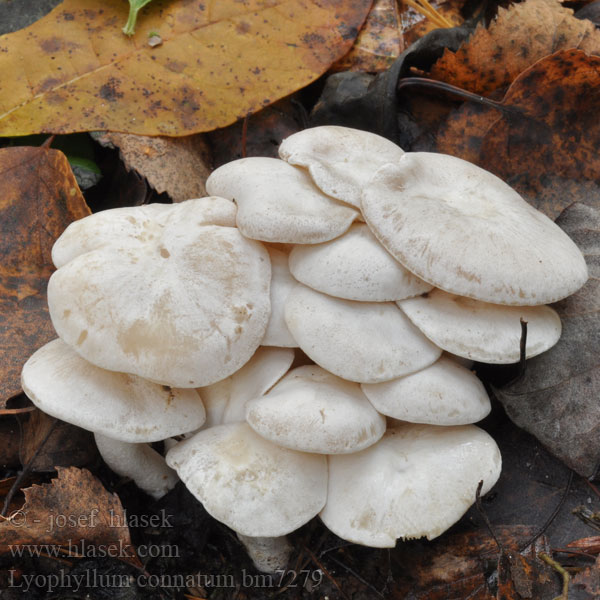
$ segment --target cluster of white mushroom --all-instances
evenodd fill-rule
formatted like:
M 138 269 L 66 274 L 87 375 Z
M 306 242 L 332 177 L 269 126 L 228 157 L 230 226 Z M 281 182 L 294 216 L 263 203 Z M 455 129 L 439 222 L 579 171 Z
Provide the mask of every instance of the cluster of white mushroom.
M 220 167 L 208 178 L 207 189 L 213 196 L 173 205 L 153 205 L 104 211 L 70 225 L 52 249 L 56 270 L 47 288 L 50 313 L 59 338 L 35 353 L 23 368 L 23 388 L 39 409 L 94 432 L 105 461 L 117 472 L 131 477 L 150 494 L 160 498 L 178 479 L 159 454 L 144 444 L 200 430 L 169 447 L 166 460 L 210 514 L 236 531 L 261 570 L 283 567 L 290 549 L 284 537 L 318 514 L 328 528 L 347 541 L 388 548 L 399 538 L 436 537 L 461 517 L 474 500 L 479 481 L 484 494 L 498 479 L 501 462 L 498 448 L 488 434 L 473 425 L 490 411 L 489 399 L 480 381 L 452 355 L 482 362 L 509 363 L 519 360 L 521 318 L 528 322 L 527 357 L 551 348 L 560 336 L 560 320 L 548 304 L 575 292 L 587 279 L 586 263 L 575 244 L 555 225 L 498 178 L 458 158 L 426 153 L 407 153 L 378 135 L 337 127 L 322 127 L 299 132 L 282 142 L 279 159 L 245 158 Z M 295 347 L 300 347 L 315 364 L 292 368 Z

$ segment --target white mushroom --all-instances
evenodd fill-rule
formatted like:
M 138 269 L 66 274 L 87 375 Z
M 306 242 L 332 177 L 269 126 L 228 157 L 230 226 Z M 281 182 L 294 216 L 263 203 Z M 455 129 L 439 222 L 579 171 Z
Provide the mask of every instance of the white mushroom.
M 291 371 L 264 396 L 255 398 L 246 404 L 246 421 L 260 435 L 279 445 L 296 450 L 326 454 L 348 453 L 362 450 L 380 439 L 386 428 L 385 418 L 376 411 L 361 391 L 358 384 L 344 381 L 316 365 L 299 367 Z
M 501 457 L 497 445 L 487 433 L 472 425 L 453 427 L 407 424 L 387 430 L 380 442 L 358 453 L 329 456 L 329 482 L 327 503 L 320 516 L 326 526 L 338 536 L 351 542 L 376 547 L 394 547 L 398 538 L 408 539 L 426 536 L 429 540 L 439 535 L 457 521 L 475 500 L 479 481 L 483 480 L 482 494 L 487 493 L 499 477 L 501 466 Z
M 151 219 L 145 209 L 138 218 L 143 222 L 142 233 L 131 223 L 134 231 L 122 240 L 99 241 L 101 246 L 78 255 L 58 269 L 51 277 L 48 288 L 48 300 L 51 318 L 58 335 L 87 360 L 105 369 L 131 373 L 168 385 L 179 387 L 196 387 L 210 384 L 226 377 L 242 366 L 255 352 L 265 332 L 270 312 L 269 290 L 271 274 L 268 254 L 261 244 L 244 238 L 235 227 L 206 224 L 206 198 L 181 203 L 159 211 L 160 219 Z M 82 248 L 89 248 L 95 220 L 76 222 Z M 57 247 L 75 247 L 74 235 L 68 228 L 64 235 L 68 242 L 57 241 Z M 128 208 L 124 221 L 117 209 L 113 212 L 119 225 L 136 218 Z M 218 200 L 220 206 L 228 201 Z
M 389 380 L 421 369 L 436 361 L 442 350 L 430 343 L 393 303 L 378 303 L 356 302 L 327 296 L 299 284 L 290 294 L 285 307 L 285 318 L 289 329 L 303 351 L 319 365 L 334 374 L 349 381 L 372 383 Z
M 432 286 L 409 272 L 384 249 L 365 224 L 353 224 L 345 234 L 331 241 L 315 245 L 296 246 L 289 255 L 289 268 L 295 279 L 316 290 L 333 296 L 350 300 L 378 302 L 393 301 L 415 296 L 431 290 Z
M 361 192 L 377 169 L 387 163 L 396 163 L 404 153 L 402 149 L 387 139 L 372 133 L 355 129 L 337 126 L 320 126 L 301 131 L 290 136 L 283 141 L 279 149 L 279 155 L 290 164 L 306 167 L 317 186 L 327 194 L 360 209 Z
M 489 398 L 481 381 L 470 371 L 449 358 L 443 356 L 432 365 L 420 371 L 391 381 L 374 384 L 362 384 L 362 390 L 378 412 L 390 417 L 408 422 L 450 426 L 474 423 L 479 421 L 489 414 L 491 407 Z
M 39 409 L 50 415 L 95 433 L 100 451 L 109 466 L 117 473 L 130 477 L 145 491 L 156 498 L 161 496 L 176 483 L 176 476 L 166 465 L 163 458 L 151 448 L 142 443 L 159 441 L 171 436 L 181 434 L 201 426 L 205 419 L 205 410 L 199 395 L 195 390 L 171 388 L 147 381 L 137 376 L 104 370 L 86 361 L 61 340 L 57 338 L 33 353 L 22 369 L 22 387 L 26 394 Z
M 386 165 L 379 170 L 365 189 L 362 200 L 363 216 L 374 234 L 390 253 L 409 270 L 431 284 L 448 292 L 492 303 L 512 305 L 541 305 L 554 302 L 573 293 L 585 283 L 588 275 L 584 258 L 574 242 L 552 221 L 529 205 L 510 187 L 494 175 L 470 163 L 452 156 L 428 153 L 406 153 L 396 165 Z
M 238 206 L 237 225 L 241 232 L 248 238 L 269 242 L 298 243 L 316 243 L 333 239 L 346 231 L 358 215 L 356 210 L 340 203 L 322 193 L 313 183 L 307 173 L 279 159 L 252 157 L 227 163 L 214 171 L 207 180 L 206 186 L 210 193 L 234 200 Z
M 545 306 L 522 307 L 492 304 L 454 295 L 436 289 L 422 296 L 401 301 L 398 304 L 414 324 L 434 343 L 445 350 L 459 356 L 486 363 L 514 363 L 520 359 L 521 319 L 527 322 L 527 333 L 526 356 L 532 357 L 545 351 L 554 345 L 560 337 L 561 325 L 559 316 L 552 308 Z

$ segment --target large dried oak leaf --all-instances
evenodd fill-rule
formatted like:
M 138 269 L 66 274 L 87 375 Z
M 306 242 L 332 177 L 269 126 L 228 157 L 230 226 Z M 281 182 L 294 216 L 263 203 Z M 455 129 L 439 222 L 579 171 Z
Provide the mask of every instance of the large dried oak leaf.
M 580 291 L 555 305 L 563 324 L 562 337 L 556 346 L 547 352 L 528 361 L 525 376 L 496 393 L 510 417 L 516 424 L 531 433 L 553 453 L 579 474 L 590 478 L 598 467 L 600 452 L 600 334 L 600 210 L 576 202 L 562 213 L 557 222 L 576 242 L 586 258 L 591 278 Z

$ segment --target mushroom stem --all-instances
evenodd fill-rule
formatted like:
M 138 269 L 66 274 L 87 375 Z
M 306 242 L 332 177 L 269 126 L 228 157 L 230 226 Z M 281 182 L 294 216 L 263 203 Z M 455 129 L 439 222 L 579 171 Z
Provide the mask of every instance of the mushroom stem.
M 175 486 L 178 480 L 176 472 L 168 467 L 163 457 L 146 443 L 132 443 L 120 441 L 95 432 L 95 438 L 98 449 L 103 459 L 110 468 L 119 475 L 133 479 L 137 486 L 155 499 L 159 499 Z
M 261 572 L 272 573 L 286 568 L 292 548 L 288 541 L 286 536 L 272 537 L 252 537 L 243 535 L 237 532 L 237 537 L 245 547 L 256 568 Z

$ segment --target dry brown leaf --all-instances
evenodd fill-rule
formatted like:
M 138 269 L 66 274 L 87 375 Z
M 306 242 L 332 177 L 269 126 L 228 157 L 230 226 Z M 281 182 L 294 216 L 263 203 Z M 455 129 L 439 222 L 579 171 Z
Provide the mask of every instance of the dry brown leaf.
M 333 71 L 351 70 L 356 71 L 379 72 L 388 68 L 404 49 L 403 32 L 400 9 L 398 5 L 398 0 L 374 0 L 373 5 L 361 30 L 354 44 L 349 52 L 332 66 Z
M 597 150 L 600 145 L 600 122 L 597 117 L 600 110 L 600 57 L 590 56 L 579 50 L 564 50 L 544 58 L 518 76 L 510 87 L 501 103 L 505 110 L 466 104 L 458 111 L 452 114 L 438 134 L 436 150 L 464 158 L 494 173 L 510 183 L 539 209 L 553 219 L 575 200 L 583 201 L 592 206 L 600 206 L 600 156 Z
M 423 15 L 419 15 L 416 21 L 409 26 L 405 25 L 404 30 L 404 42 L 407 47 L 428 33 L 440 27 L 429 19 L 423 17 Z M 449 0 L 440 2 L 430 2 L 437 12 L 450 22 L 454 27 L 462 24 L 464 20 L 460 12 L 464 4 L 464 0 Z M 405 16 L 402 21 L 406 21 Z M 410 9 L 411 13 L 414 10 Z
M 65 156 L 60 151 L 44 148 L 18 147 L 0 149 L 0 399 L 0 408 L 11 397 L 21 392 L 20 372 L 24 363 L 35 350 L 56 336 L 49 318 L 46 302 L 47 279 L 52 271 L 51 248 L 55 240 L 70 222 L 91 214 L 78 187 Z
M 138 24 L 136 35 L 130 38 L 121 33 L 128 6 L 121 0 L 66 0 L 56 9 L 28 28 L 0 37 L 0 135 L 10 136 L 41 132 L 63 133 L 92 130 L 107 130 L 149 135 L 181 136 L 222 127 L 314 81 L 349 49 L 370 8 L 371 0 L 221 0 L 153 1 Z M 163 43 L 155 48 L 148 44 L 149 32 L 158 32 Z
M 119 148 L 121 158 L 129 170 L 133 169 L 147 179 L 148 183 L 159 193 L 167 193 L 175 203 L 194 198 L 206 196 L 205 183 L 211 171 L 211 161 L 209 148 L 203 136 L 199 134 L 177 138 L 140 136 L 132 134 L 115 133 L 107 132 L 95 138 L 103 145 L 111 144 Z
M 58 467 L 58 477 L 48 484 L 32 486 L 24 489 L 25 503 L 21 508 L 9 514 L 8 518 L 0 523 L 0 553 L 10 552 L 14 558 L 22 552 L 24 556 L 30 556 L 29 551 L 38 552 L 53 556 L 77 555 L 92 556 L 109 556 L 140 567 L 139 559 L 131 542 L 128 526 L 123 526 L 126 521 L 124 510 L 117 495 L 107 492 L 99 481 L 88 471 L 84 469 Z
M 555 0 L 527 0 L 523 3 L 511 5 L 509 9 L 500 8 L 496 19 L 487 29 L 480 25 L 470 39 L 455 54 L 447 49 L 433 67 L 430 74 L 432 78 L 446 82 L 477 94 L 488 95 L 495 90 L 509 85 L 520 73 L 540 59 L 563 49 L 577 48 L 591 54 L 600 54 L 600 33 L 590 21 L 575 19 L 573 11 L 564 7 Z

